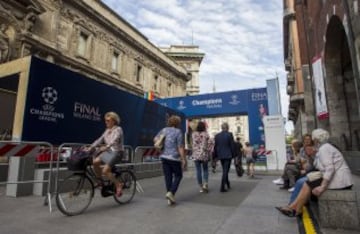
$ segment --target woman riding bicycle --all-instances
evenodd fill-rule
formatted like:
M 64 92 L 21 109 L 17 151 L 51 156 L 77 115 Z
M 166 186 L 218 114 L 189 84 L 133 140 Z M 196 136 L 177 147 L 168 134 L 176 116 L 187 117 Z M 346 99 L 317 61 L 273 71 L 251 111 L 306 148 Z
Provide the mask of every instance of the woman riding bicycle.
M 112 167 L 116 164 L 120 162 L 124 152 L 123 142 L 124 140 L 122 127 L 118 126 L 120 123 L 120 117 L 114 112 L 107 112 L 104 117 L 106 126 L 105 132 L 90 146 L 89 151 L 94 150 L 98 145 L 104 144 L 104 146 L 101 146 L 96 152 L 95 156 L 93 160 L 93 168 L 100 185 L 102 180 L 101 177 L 103 175 L 107 177 L 111 181 L 115 184 L 116 188 L 116 196 L 122 196 L 122 188 L 123 184 L 118 181 L 113 175 L 112 171 Z M 101 164 L 105 164 L 103 168 L 101 170 Z

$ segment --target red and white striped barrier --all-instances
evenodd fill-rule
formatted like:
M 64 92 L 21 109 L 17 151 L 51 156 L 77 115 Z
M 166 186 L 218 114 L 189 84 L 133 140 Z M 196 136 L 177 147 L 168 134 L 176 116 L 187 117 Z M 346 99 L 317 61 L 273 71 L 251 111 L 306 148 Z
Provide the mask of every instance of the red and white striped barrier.
M 272 153 L 272 151 L 270 150 L 257 150 L 256 153 L 258 156 L 261 155 L 268 155 Z
M 143 153 L 143 157 L 149 156 L 156 157 L 160 155 L 160 152 L 154 148 L 147 148 L 149 149 L 144 149 Z
M 36 161 L 40 162 L 44 162 L 52 160 L 51 159 L 51 149 L 47 147 L 45 148 L 38 145 L 32 144 L 24 144 L 4 143 L 0 143 L 0 156 L 7 157 L 15 156 L 19 157 L 23 157 L 27 155 L 36 155 Z M 58 151 L 55 148 L 53 155 L 53 160 L 57 160 Z M 61 153 L 65 153 L 65 149 L 64 151 L 63 149 Z
M 31 144 L 22 144 L 4 143 L 0 143 L 0 156 L 15 156 L 22 157 L 31 154 L 35 153 L 35 154 L 39 152 L 39 145 Z

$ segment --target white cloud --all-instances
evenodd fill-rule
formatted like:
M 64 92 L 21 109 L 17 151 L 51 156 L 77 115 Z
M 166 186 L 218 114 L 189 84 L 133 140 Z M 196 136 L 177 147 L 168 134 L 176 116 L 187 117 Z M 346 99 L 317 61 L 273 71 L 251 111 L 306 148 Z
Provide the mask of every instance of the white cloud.
M 200 68 L 200 77 L 201 93 L 212 92 L 214 82 L 218 91 L 238 90 L 257 87 L 266 87 L 266 79 L 273 79 L 278 72 L 280 84 L 283 114 L 287 115 L 288 96 L 286 94 L 286 86 L 283 60 L 282 27 L 282 1 L 276 0 L 157 0 L 144 0 L 130 1 L 102 0 L 122 17 L 144 34 L 156 46 L 166 46 L 180 44 L 194 44 L 199 46 L 201 51 L 205 53 L 205 57 Z

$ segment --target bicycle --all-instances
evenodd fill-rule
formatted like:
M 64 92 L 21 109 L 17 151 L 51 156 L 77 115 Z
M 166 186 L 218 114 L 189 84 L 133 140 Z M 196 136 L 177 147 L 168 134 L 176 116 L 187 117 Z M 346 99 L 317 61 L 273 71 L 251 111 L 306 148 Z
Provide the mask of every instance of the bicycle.
M 90 156 L 86 161 L 83 171 L 76 171 L 71 175 L 62 180 L 58 187 L 56 195 L 56 204 L 59 210 L 64 214 L 68 216 L 72 216 L 81 214 L 88 208 L 91 203 L 95 193 L 95 187 L 94 182 L 96 182 L 96 176 L 91 165 L 92 159 Z M 116 188 L 113 182 L 109 180 L 102 180 L 101 197 L 107 197 L 112 196 L 117 203 L 122 204 L 129 203 L 134 197 L 136 190 L 136 178 L 130 167 L 122 168 L 114 166 L 112 169 L 116 179 L 120 181 L 123 184 L 121 197 L 116 196 Z

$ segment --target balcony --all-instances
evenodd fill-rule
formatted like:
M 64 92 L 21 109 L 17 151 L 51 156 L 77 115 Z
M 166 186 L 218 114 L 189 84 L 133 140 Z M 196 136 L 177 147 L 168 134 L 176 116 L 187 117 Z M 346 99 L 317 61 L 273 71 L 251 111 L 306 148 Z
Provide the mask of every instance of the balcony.
M 296 122 L 298 115 L 298 114 L 297 110 L 293 108 L 289 108 L 288 115 L 288 119 L 294 121 L 292 122 Z
M 295 94 L 290 96 L 290 106 L 292 102 L 293 103 L 297 103 L 295 105 L 297 106 L 302 103 L 304 102 L 304 94 L 302 93 L 297 93 Z
M 292 85 L 288 85 L 287 88 L 287 94 L 291 96 L 294 92 L 294 86 Z
M 290 71 L 292 66 L 290 58 L 288 58 L 284 60 L 285 68 L 286 71 Z
M 287 73 L 287 81 L 288 85 L 292 85 L 296 82 L 295 81 L 294 73 L 289 73 L 291 72 Z
M 283 19 L 285 20 L 294 19 L 295 17 L 295 13 L 294 9 L 289 8 L 285 8 L 287 9 L 284 9 L 283 15 Z

